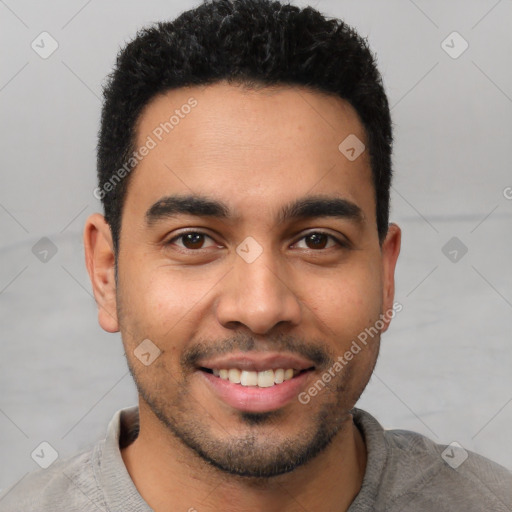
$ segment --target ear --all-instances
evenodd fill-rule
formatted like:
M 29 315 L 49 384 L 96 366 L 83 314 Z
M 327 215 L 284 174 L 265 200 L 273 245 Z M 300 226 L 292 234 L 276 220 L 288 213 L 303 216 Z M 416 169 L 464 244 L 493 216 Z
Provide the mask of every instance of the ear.
M 382 244 L 381 251 L 383 278 L 382 298 L 384 321 L 385 325 L 380 332 L 385 332 L 388 328 L 391 321 L 390 312 L 394 310 L 393 305 L 395 290 L 395 279 L 394 279 L 396 263 L 400 252 L 401 244 L 401 229 L 397 224 L 391 223 L 388 228 L 388 232 Z
M 111 231 L 109 226 L 102 215 L 95 213 L 88 218 L 85 225 L 83 238 L 84 242 L 86 266 L 91 282 L 95 299 L 98 307 L 98 320 L 100 325 L 105 331 L 113 333 L 119 331 L 116 302 L 115 261 Z

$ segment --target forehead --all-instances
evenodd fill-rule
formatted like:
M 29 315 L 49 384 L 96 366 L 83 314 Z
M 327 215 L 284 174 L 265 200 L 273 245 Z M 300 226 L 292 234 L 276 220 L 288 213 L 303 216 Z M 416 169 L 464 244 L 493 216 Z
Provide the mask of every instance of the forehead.
M 358 204 L 368 218 L 374 216 L 374 195 L 368 151 L 364 151 L 357 159 L 351 160 L 338 148 L 344 140 L 355 140 L 366 146 L 365 131 L 354 109 L 345 100 L 301 87 L 283 86 L 253 90 L 221 82 L 213 85 L 175 89 L 154 97 L 143 110 L 136 126 L 136 149 L 150 147 L 133 172 L 125 204 L 131 208 L 147 206 L 168 194 L 198 194 L 217 198 L 228 204 L 234 212 L 258 213 L 261 217 L 262 197 L 268 209 L 309 194 L 342 196 Z

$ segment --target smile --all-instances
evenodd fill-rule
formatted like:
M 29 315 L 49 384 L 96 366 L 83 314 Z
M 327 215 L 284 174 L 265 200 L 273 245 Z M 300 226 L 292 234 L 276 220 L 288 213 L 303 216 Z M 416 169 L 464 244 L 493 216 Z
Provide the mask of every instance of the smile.
M 261 371 L 252 371 L 237 369 L 239 368 L 222 369 L 212 368 L 214 369 L 201 368 L 203 371 L 210 372 L 215 376 L 228 381 L 234 384 L 239 384 L 243 386 L 255 386 L 261 388 L 265 388 L 280 384 L 295 377 L 300 373 L 308 370 L 299 370 L 291 368 L 285 369 L 281 368 L 277 369 L 269 369 Z
M 313 367 L 301 370 L 295 369 L 284 369 L 280 368 L 258 371 L 242 370 L 235 368 L 210 369 L 202 366 L 196 372 L 207 389 L 216 399 L 236 410 L 246 412 L 266 412 L 279 409 L 289 404 L 296 402 L 299 394 L 306 389 L 310 377 L 314 374 Z

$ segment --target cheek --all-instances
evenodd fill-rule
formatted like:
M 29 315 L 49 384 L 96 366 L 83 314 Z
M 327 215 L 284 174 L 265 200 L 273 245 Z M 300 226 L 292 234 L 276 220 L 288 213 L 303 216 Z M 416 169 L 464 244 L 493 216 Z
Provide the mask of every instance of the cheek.
M 378 266 L 370 265 L 356 265 L 343 272 L 336 273 L 330 278 L 325 279 L 322 286 L 310 291 L 310 300 L 315 304 L 312 308 L 315 314 L 330 330 L 331 335 L 335 335 L 344 342 L 355 337 L 368 326 L 373 324 L 379 317 L 382 305 L 380 275 Z
M 197 311 L 201 308 L 202 301 L 206 300 L 205 294 L 212 286 L 212 282 L 203 279 L 199 282 L 170 267 L 155 267 L 144 275 L 140 272 L 134 272 L 128 285 L 129 291 L 125 288 L 130 300 L 132 317 L 137 319 L 137 323 L 156 339 L 166 343 L 169 339 L 179 339 L 183 333 L 184 339 L 188 339 L 184 332 L 194 328 L 193 321 Z
M 144 375 L 155 389 L 159 379 L 158 375 L 163 376 L 171 372 L 177 376 L 179 372 L 178 361 L 187 342 L 192 336 L 197 325 L 192 321 L 194 312 L 193 303 L 196 293 L 191 293 L 180 279 L 172 278 L 170 272 L 161 272 L 149 273 L 145 276 L 140 272 L 133 272 L 128 279 L 123 280 L 121 322 L 123 340 L 127 353 L 131 354 L 132 364 L 139 369 L 140 379 Z M 149 367 L 141 366 L 133 354 L 137 346 L 145 339 L 150 339 L 162 353 Z M 165 389 L 160 391 L 166 395 L 170 391 Z

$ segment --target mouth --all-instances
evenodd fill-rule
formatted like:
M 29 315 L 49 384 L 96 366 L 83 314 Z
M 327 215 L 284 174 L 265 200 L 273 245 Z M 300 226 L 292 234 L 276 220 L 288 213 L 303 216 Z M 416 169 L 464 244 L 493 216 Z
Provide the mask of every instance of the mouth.
M 202 371 L 208 373 L 220 379 L 228 381 L 232 384 L 250 387 L 267 388 L 282 384 L 306 372 L 313 371 L 315 367 L 313 366 L 304 369 L 286 368 L 268 369 L 260 371 L 254 371 L 237 368 L 214 368 L 198 367 Z
M 315 366 L 308 366 L 304 363 L 298 363 L 299 368 L 283 365 L 285 367 L 275 367 L 278 363 L 265 366 L 251 362 L 237 360 L 236 364 L 230 365 L 225 363 L 218 365 L 198 366 L 197 371 L 202 383 L 215 398 L 231 408 L 245 412 L 266 412 L 279 409 L 296 402 L 300 404 L 297 398 L 301 391 L 305 390 L 310 379 L 314 374 Z

